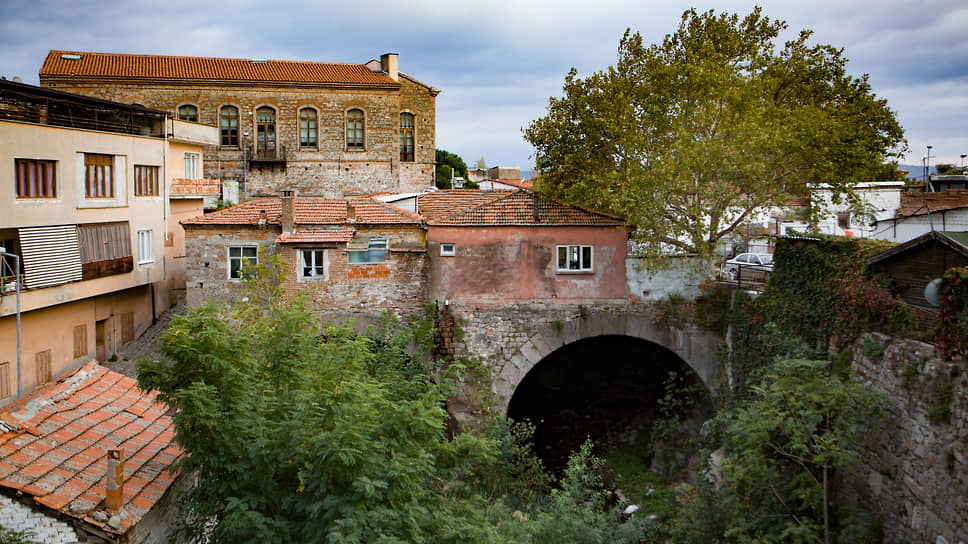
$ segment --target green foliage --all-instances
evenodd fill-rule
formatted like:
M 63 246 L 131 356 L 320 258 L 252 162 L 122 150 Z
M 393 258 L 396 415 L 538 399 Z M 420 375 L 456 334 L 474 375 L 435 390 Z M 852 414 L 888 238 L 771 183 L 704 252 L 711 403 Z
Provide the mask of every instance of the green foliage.
M 826 359 L 828 349 L 845 350 L 863 331 L 909 332 L 916 322 L 913 312 L 892 295 L 882 278 L 869 276 L 865 269 L 866 258 L 886 248 L 885 243 L 868 240 L 819 236 L 811 240 L 778 240 L 774 255 L 775 269 L 764 292 L 754 301 L 741 297 L 734 308 L 733 323 L 733 350 L 730 361 L 734 376 L 734 395 L 741 400 L 748 392 L 748 385 L 757 381 L 756 371 L 765 367 L 778 358 Z
M 0 527 L 0 544 L 27 544 L 36 542 L 33 531 L 22 531 L 24 532 L 10 530 Z
M 484 157 L 482 155 L 479 160 L 475 162 L 475 168 L 479 170 L 486 170 L 487 168 L 486 162 Z
M 490 540 L 481 501 L 464 497 L 465 488 L 450 484 L 473 464 L 489 461 L 495 454 L 493 441 L 470 433 L 448 440 L 444 434 L 444 392 L 430 377 L 421 357 L 408 355 L 407 345 L 427 345 L 427 328 L 403 325 L 389 318 L 367 336 L 355 336 L 347 326 L 321 331 L 304 298 L 271 297 L 279 287 L 258 273 L 243 288 L 248 297 L 229 313 L 210 305 L 192 309 L 175 320 L 160 342 L 168 363 L 142 362 L 139 366 L 139 386 L 159 391 L 159 397 L 175 408 L 176 441 L 188 452 L 179 469 L 198 474 L 198 485 L 187 492 L 184 512 L 192 512 L 185 529 L 194 537 L 206 533 L 211 542 L 261 541 L 266 542 L 457 542 Z
M 837 196 L 859 204 L 851 195 L 854 184 L 873 179 L 890 159 L 900 158 L 906 148 L 901 127 L 884 99 L 876 98 L 865 76 L 849 76 L 842 50 L 829 45 L 809 45 L 810 31 L 800 31 L 799 36 L 778 47 L 779 35 L 788 28 L 785 22 L 770 20 L 757 8 L 745 16 L 686 10 L 678 28 L 657 44 L 646 45 L 641 35 L 627 31 L 619 44 L 617 64 L 582 79 L 573 68 L 565 78 L 562 97 L 550 99 L 547 115 L 531 123 L 524 131 L 525 139 L 535 146 L 541 170 L 541 190 L 552 197 L 621 215 L 636 225 L 647 254 L 666 253 L 670 247 L 685 253 L 713 255 L 719 241 L 743 225 L 754 211 L 787 203 L 791 195 L 805 195 L 810 184 L 827 184 Z
M 875 360 L 882 358 L 886 348 L 881 344 L 870 339 L 865 339 L 862 348 L 864 354 L 870 359 Z
M 950 360 L 957 356 L 964 357 L 968 349 L 968 267 L 952 268 L 945 272 L 940 292 L 941 304 L 941 315 L 939 331 L 935 339 L 935 344 L 939 353 L 944 360 Z
M 927 413 L 929 421 L 936 425 L 950 423 L 952 412 L 951 405 L 954 399 L 954 380 L 949 376 L 941 376 L 935 380 L 933 393 L 930 399 Z
M 777 362 L 767 369 L 763 381 L 754 387 L 752 400 L 743 407 L 718 414 L 724 437 L 726 454 L 721 467 L 722 480 L 720 488 L 703 487 L 704 497 L 694 503 L 686 515 L 683 527 L 702 535 L 675 541 L 762 542 L 805 543 L 814 542 L 871 542 L 877 526 L 863 512 L 834 505 L 836 473 L 850 468 L 856 459 L 854 444 L 878 420 L 882 402 L 879 396 L 859 384 L 844 380 L 832 374 L 827 361 L 790 360 Z M 709 516 L 709 504 L 716 504 L 720 512 L 708 520 L 698 516 Z
M 935 168 L 938 175 L 956 175 L 963 174 L 965 170 L 964 168 L 948 163 L 938 163 Z
M 435 154 L 436 169 L 435 173 L 436 187 L 440 189 L 450 189 L 452 176 L 467 178 L 467 167 L 463 159 L 454 154 L 444 150 L 436 149 Z
M 832 371 L 834 375 L 842 379 L 848 379 L 851 374 L 853 359 L 853 353 L 851 349 L 844 349 L 834 357 L 832 365 Z

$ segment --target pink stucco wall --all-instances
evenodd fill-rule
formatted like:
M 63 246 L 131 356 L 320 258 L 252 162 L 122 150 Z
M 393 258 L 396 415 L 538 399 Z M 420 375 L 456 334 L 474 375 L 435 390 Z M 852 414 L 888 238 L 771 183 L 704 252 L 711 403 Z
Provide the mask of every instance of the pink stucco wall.
M 626 295 L 626 248 L 627 230 L 623 227 L 452 227 L 430 226 L 428 232 L 428 249 L 431 265 L 428 299 L 459 301 L 483 306 L 526 301 L 573 302 L 624 299 Z M 560 273 L 556 271 L 556 249 L 557 245 L 593 245 L 593 270 L 589 272 L 574 272 Z M 441 256 L 440 243 L 456 244 L 456 255 L 452 257 Z

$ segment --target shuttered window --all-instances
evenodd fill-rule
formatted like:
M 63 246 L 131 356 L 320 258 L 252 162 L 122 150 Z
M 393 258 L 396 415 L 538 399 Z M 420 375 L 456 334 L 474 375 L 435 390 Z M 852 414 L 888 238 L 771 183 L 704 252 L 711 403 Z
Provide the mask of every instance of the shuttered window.
M 38 385 L 52 381 L 51 356 L 51 350 L 49 349 L 36 353 L 35 358 L 36 379 Z
M 133 312 L 128 312 L 120 314 L 121 332 L 121 342 L 126 343 L 130 342 L 134 340 L 134 319 Z
M 10 362 L 0 363 L 0 398 L 5 398 L 12 395 L 10 380 Z
M 84 154 L 85 172 L 85 196 L 88 198 L 114 198 L 113 156 L 109 155 L 95 154 Z
M 86 224 L 78 226 L 77 234 L 80 250 L 80 258 L 82 263 L 89 263 L 117 259 L 132 256 L 130 240 L 130 232 L 128 222 Z
M 134 165 L 134 196 L 159 196 L 159 166 Z
M 86 324 L 78 325 L 73 328 L 74 344 L 73 355 L 74 359 L 86 356 L 88 353 L 87 331 Z
M 17 198 L 56 198 L 55 161 L 27 159 L 15 159 L 16 177 Z

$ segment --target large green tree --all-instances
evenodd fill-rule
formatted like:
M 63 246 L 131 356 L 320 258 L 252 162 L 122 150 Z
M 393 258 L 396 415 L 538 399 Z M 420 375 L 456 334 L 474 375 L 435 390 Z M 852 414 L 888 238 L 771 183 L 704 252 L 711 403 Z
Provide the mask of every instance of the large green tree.
M 436 168 L 435 176 L 436 180 L 436 186 L 441 189 L 447 189 L 451 188 L 451 182 L 452 174 L 457 177 L 467 178 L 467 166 L 463 159 L 453 153 L 437 148 L 435 152 Z
M 541 169 L 540 190 L 560 199 L 620 214 L 636 224 L 646 251 L 656 254 L 671 251 L 710 255 L 719 240 L 749 220 L 758 211 L 787 203 L 791 197 L 805 195 L 809 184 L 829 184 L 837 195 L 848 195 L 855 182 L 873 179 L 887 160 L 899 157 L 906 147 L 901 128 L 885 100 L 875 97 L 865 76 L 849 76 L 843 51 L 830 45 L 809 45 L 809 30 L 780 46 L 776 43 L 787 23 L 766 18 L 758 7 L 748 15 L 685 12 L 677 30 L 655 45 L 645 45 L 640 34 L 626 32 L 620 43 L 616 65 L 581 79 L 573 68 L 566 77 L 561 98 L 551 98 L 546 116 L 531 123 L 523 133 L 535 149 Z

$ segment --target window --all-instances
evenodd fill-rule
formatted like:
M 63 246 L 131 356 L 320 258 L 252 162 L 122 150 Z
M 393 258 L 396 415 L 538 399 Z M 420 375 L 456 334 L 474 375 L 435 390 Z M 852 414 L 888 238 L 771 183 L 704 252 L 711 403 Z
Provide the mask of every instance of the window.
M 56 198 L 55 161 L 26 159 L 15 159 L 16 175 L 17 198 Z
M 276 114 L 274 109 L 270 107 L 265 106 L 256 109 L 256 143 L 257 151 L 266 152 L 270 152 L 274 151 L 276 147 L 275 124 Z
M 400 161 L 414 161 L 414 116 L 409 113 L 401 113 L 400 118 Z
M 455 244 L 451 243 L 442 243 L 440 247 L 441 250 L 440 253 L 441 256 L 455 256 L 456 252 Z
M 85 172 L 85 196 L 88 198 L 114 198 L 113 156 L 109 155 L 95 154 L 84 154 Z
M 243 269 L 248 262 L 250 266 L 255 266 L 258 262 L 258 248 L 255 246 L 229 246 L 228 250 L 229 260 L 229 278 L 238 280 L 243 278 Z
M 305 250 L 300 250 L 301 257 L 300 278 L 305 279 L 327 279 L 327 267 L 326 254 L 325 250 L 307 249 Z
M 593 267 L 592 256 L 592 246 L 584 245 L 562 245 L 557 247 L 557 272 L 587 272 L 592 271 Z
M 387 240 L 382 238 L 374 238 L 369 241 L 368 250 L 356 250 L 348 251 L 348 262 L 351 264 L 380 263 L 385 262 L 385 257 L 387 245 Z
M 361 109 L 352 109 L 347 112 L 346 119 L 346 132 L 347 148 L 351 150 L 360 150 L 364 149 L 364 115 Z
M 129 222 L 83 224 L 77 226 L 77 236 L 80 254 L 81 263 L 94 263 L 131 257 Z
M 299 119 L 300 143 L 300 147 L 317 147 L 317 115 L 315 110 L 311 108 L 304 108 L 300 110 Z
M 153 262 L 152 245 L 152 230 L 139 230 L 137 234 L 138 244 L 138 259 L 139 264 Z
M 198 116 L 197 107 L 189 104 L 185 104 L 178 107 L 177 114 L 177 118 L 180 120 L 198 122 Z
M 199 154 L 195 153 L 188 153 L 186 152 L 184 156 L 184 177 L 187 179 L 199 179 Z
M 159 167 L 155 166 L 134 165 L 134 196 L 159 196 Z
M 839 228 L 843 230 L 851 229 L 851 210 L 845 210 L 836 213 L 838 225 Z
M 222 146 L 239 146 L 239 129 L 238 108 L 231 106 L 223 106 L 220 110 L 220 141 Z

